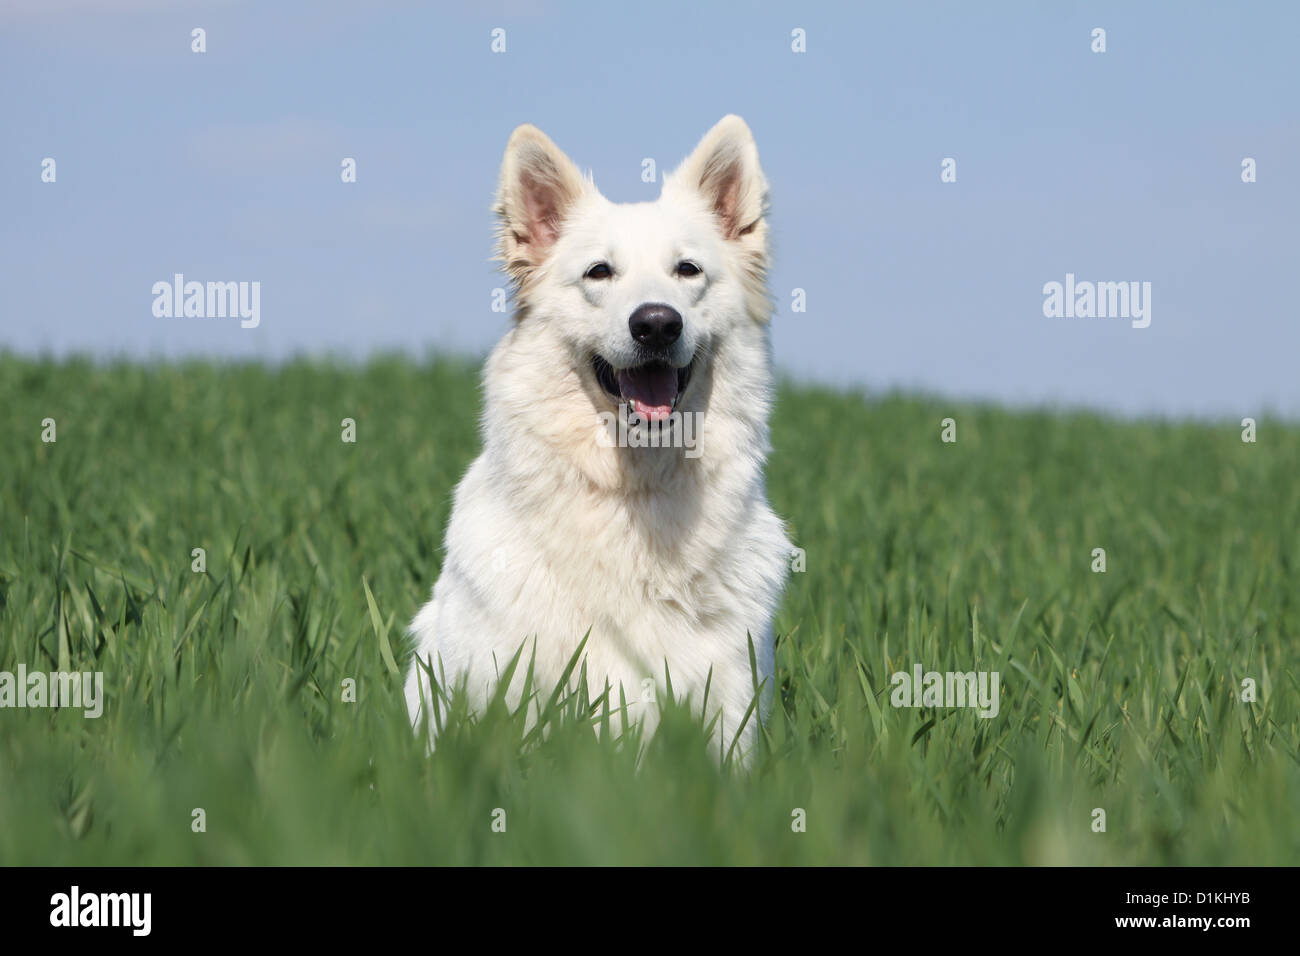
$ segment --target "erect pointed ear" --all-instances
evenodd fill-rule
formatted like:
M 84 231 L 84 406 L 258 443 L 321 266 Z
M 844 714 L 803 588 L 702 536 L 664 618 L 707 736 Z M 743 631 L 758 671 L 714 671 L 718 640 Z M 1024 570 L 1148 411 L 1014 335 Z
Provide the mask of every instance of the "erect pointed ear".
M 723 234 L 728 240 L 737 240 L 759 231 L 767 209 L 768 185 L 760 166 L 756 145 L 748 126 L 738 115 L 727 115 L 706 134 L 693 152 L 668 178 L 665 189 L 696 189 L 704 198 L 716 216 Z
M 583 193 L 586 183 L 577 168 L 547 136 L 531 124 L 524 124 L 515 129 L 508 142 L 502 166 L 495 209 L 500 221 L 500 257 L 505 261 L 507 270 L 519 280 L 541 263 L 559 236 L 562 225 L 571 206 Z

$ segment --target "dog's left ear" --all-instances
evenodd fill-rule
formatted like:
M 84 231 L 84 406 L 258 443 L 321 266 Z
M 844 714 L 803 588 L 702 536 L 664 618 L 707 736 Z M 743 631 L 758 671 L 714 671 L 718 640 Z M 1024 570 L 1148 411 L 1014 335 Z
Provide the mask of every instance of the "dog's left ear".
M 693 152 L 667 179 L 665 189 L 691 188 L 701 193 L 717 218 L 724 237 L 730 240 L 755 239 L 762 241 L 768 198 L 768 186 L 760 165 L 756 146 L 750 129 L 740 116 L 727 115 L 706 134 Z
M 500 222 L 499 256 L 505 262 L 507 271 L 518 281 L 544 262 L 558 238 L 567 216 L 586 189 L 585 180 L 577 168 L 547 136 L 531 124 L 523 124 L 514 131 L 508 143 L 502 165 L 495 208 Z

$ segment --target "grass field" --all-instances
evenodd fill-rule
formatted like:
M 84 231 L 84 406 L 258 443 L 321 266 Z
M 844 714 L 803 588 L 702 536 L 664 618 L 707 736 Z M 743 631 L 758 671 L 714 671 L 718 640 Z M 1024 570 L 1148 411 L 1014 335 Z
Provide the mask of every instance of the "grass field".
M 779 699 L 750 776 L 720 772 L 689 715 L 670 709 L 638 768 L 634 746 L 591 734 L 579 700 L 557 705 L 543 740 L 500 707 L 475 722 L 458 716 L 431 757 L 410 734 L 400 693 L 405 626 L 437 577 L 451 490 L 477 449 L 478 373 L 468 363 L 377 360 L 365 365 L 97 365 L 0 358 L 0 669 L 102 671 L 106 701 L 98 720 L 71 709 L 0 709 L 0 864 L 775 863 L 1203 864 L 1300 862 L 1300 428 L 1262 418 L 1257 444 L 1242 443 L 1240 426 L 1116 421 L 1087 414 L 1020 412 L 920 398 L 860 396 L 786 386 L 774 424 L 769 496 L 807 556 L 806 572 L 793 575 L 777 620 Z M 890 675 L 919 663 L 927 670 L 1000 672 L 1001 713 L 985 720 L 970 710 L 891 707 Z M 940 419 L 957 420 L 957 443 L 940 442 Z M 356 419 L 356 444 L 341 442 L 341 419 Z M 1093 573 L 1093 548 L 1105 548 L 1107 572 Z M 41 441 L 44 418 L 56 420 L 57 442 Z M 1106 832 L 1093 832 L 1094 807 L 1106 811 Z M 1241 701 L 1245 678 L 1255 680 L 1257 701 Z M 344 679 L 357 681 L 357 701 L 343 701 Z M 201 546 L 207 571 L 191 569 Z

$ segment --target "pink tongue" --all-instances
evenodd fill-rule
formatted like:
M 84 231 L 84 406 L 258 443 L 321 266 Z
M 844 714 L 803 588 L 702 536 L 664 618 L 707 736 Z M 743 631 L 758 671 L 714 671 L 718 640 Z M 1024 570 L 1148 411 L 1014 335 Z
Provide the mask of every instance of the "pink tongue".
M 666 365 L 654 365 L 618 371 L 616 377 L 622 397 L 632 405 L 635 412 L 650 421 L 664 420 L 670 415 L 677 390 L 677 371 Z

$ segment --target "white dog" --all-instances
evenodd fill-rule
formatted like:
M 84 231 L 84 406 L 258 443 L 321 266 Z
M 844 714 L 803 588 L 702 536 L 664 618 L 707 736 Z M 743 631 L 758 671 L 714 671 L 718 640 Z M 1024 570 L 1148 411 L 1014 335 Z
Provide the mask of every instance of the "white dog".
M 714 719 L 714 743 L 747 759 L 774 686 L 773 621 L 792 549 L 766 498 L 763 474 L 772 394 L 768 324 L 766 184 L 749 127 L 737 116 L 720 121 L 669 178 L 654 203 L 611 204 L 542 131 L 528 124 L 515 129 L 506 148 L 496 203 L 500 257 L 515 286 L 517 307 L 512 327 L 487 360 L 484 376 L 483 450 L 457 488 L 445 543 L 446 559 L 430 600 L 411 623 L 417 658 L 406 683 L 406 699 L 413 723 L 433 730 L 429 676 L 447 693 L 464 681 L 472 707 L 481 707 L 521 645 L 521 661 L 506 696 L 516 702 L 530 660 L 542 695 L 550 692 L 581 643 L 592 700 L 609 688 L 611 709 L 628 700 L 627 716 L 652 731 L 667 683 Z M 758 684 L 760 708 L 741 726 Z

